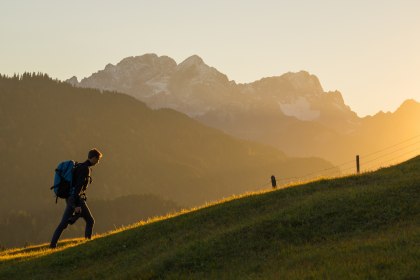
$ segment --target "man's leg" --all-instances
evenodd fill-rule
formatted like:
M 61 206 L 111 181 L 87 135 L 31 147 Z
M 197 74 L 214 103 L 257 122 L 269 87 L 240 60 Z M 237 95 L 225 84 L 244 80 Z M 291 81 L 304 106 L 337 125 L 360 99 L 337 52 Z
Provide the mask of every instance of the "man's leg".
M 64 229 L 67 227 L 69 218 L 72 216 L 74 210 L 72 206 L 68 203 L 66 201 L 66 207 L 60 223 L 56 229 L 54 233 L 50 244 L 50 248 L 56 248 L 57 244 L 58 241 Z
M 85 201 L 82 201 L 81 206 L 82 210 L 81 217 L 86 221 L 85 236 L 86 239 L 91 239 L 93 227 L 95 222 L 93 217 Z

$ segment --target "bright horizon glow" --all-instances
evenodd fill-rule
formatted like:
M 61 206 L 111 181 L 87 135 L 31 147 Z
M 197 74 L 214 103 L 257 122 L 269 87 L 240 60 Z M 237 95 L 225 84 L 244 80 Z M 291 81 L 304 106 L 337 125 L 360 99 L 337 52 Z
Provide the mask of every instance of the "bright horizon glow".
M 325 91 L 339 90 L 343 95 L 345 102 L 360 116 L 371 115 L 381 111 L 395 111 L 406 98 L 420 101 L 420 52 L 420 1 L 408 0 L 333 1 L 329 0 L 312 1 L 308 0 L 284 1 L 265 0 L 257 1 L 194 1 L 190 0 L 168 1 L 140 1 L 108 2 L 95 0 L 85 1 L 78 0 L 67 2 L 48 0 L 33 1 L 23 0 L 19 1 L 1 1 L 0 6 L 0 73 L 10 75 L 17 73 L 41 71 L 62 81 L 76 75 L 80 79 L 102 69 L 109 63 L 116 64 L 125 57 L 154 53 L 171 57 L 178 63 L 196 53 L 208 64 L 238 83 L 247 83 L 266 77 L 304 70 L 318 77 Z

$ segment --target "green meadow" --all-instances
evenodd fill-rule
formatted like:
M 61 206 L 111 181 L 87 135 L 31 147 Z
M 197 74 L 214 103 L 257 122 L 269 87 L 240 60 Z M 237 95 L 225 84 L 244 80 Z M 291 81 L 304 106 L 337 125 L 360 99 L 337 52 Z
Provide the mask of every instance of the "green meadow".
M 420 156 L 402 164 L 359 175 L 330 179 L 322 179 L 308 183 L 234 197 L 197 208 L 143 222 L 99 236 L 88 242 L 81 240 L 63 240 L 55 251 L 48 249 L 46 244 L 0 252 L 0 279 L 420 279 Z

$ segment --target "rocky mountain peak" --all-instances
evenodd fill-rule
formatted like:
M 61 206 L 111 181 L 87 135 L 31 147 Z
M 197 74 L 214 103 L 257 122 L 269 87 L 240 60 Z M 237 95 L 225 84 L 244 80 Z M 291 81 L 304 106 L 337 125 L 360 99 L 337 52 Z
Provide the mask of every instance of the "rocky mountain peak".
M 184 68 L 194 66 L 198 66 L 205 65 L 205 64 L 202 58 L 197 55 L 192 55 L 186 59 L 177 66 L 180 68 Z
M 407 107 L 420 106 L 420 103 L 416 101 L 413 99 L 408 99 L 406 100 L 402 103 L 400 107 Z
M 176 66 L 176 62 L 171 58 L 167 56 L 158 56 L 155 54 L 147 54 L 140 56 L 134 56 L 125 58 L 119 62 L 116 66 L 121 70 L 123 69 L 131 71 L 141 71 L 147 69 L 156 69 L 160 71 L 167 72 L 173 71 Z
M 280 77 L 288 81 L 296 90 L 303 91 L 310 93 L 323 93 L 324 91 L 321 84 L 319 80 L 316 76 L 311 74 L 306 71 L 302 71 L 298 72 L 288 72 Z
M 420 108 L 420 103 L 412 99 L 407 99 L 409 100 L 405 100 L 396 111 L 396 113 L 400 114 L 405 113 L 415 112 L 419 110 Z
M 186 59 L 177 66 L 177 75 L 189 79 L 194 82 L 215 81 L 219 82 L 226 85 L 229 81 L 226 75 L 220 72 L 215 68 L 207 65 L 202 58 L 197 55 L 192 55 Z
M 77 77 L 75 76 L 74 76 L 69 79 L 65 80 L 65 82 L 71 84 L 73 86 L 77 86 L 79 82 L 78 81 Z

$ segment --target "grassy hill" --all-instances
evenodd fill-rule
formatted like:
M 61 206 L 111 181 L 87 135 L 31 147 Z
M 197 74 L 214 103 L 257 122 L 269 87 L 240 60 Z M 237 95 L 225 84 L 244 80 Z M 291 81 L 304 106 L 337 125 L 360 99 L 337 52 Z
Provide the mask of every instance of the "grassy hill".
M 64 241 L 56 252 L 46 249 L 45 245 L 6 251 L 0 254 L 0 279 L 92 279 L 313 279 L 416 279 L 420 274 L 420 156 L 400 165 L 361 175 L 328 180 L 321 180 L 289 188 L 246 195 L 169 217 L 141 223 L 121 231 L 99 237 L 89 242 L 70 240 Z

